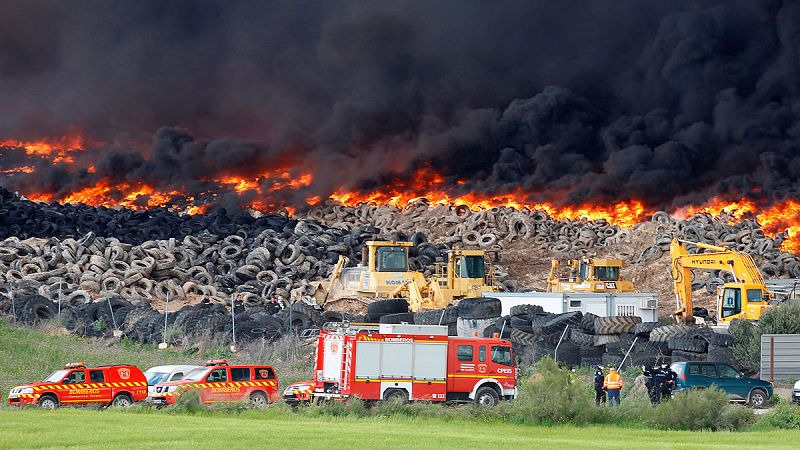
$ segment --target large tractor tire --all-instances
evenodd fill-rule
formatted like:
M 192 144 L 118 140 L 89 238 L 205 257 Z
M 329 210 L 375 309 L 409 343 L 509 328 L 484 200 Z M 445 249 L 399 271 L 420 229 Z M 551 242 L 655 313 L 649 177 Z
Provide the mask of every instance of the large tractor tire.
M 483 319 L 501 317 L 501 303 L 499 299 L 493 298 L 478 297 L 476 298 L 466 298 L 461 300 L 458 304 L 458 317 L 466 319 Z
M 594 323 L 595 333 L 600 334 L 607 334 L 630 333 L 634 333 L 634 328 L 637 324 L 642 322 L 641 318 L 636 316 L 610 316 L 608 317 L 596 317 Z

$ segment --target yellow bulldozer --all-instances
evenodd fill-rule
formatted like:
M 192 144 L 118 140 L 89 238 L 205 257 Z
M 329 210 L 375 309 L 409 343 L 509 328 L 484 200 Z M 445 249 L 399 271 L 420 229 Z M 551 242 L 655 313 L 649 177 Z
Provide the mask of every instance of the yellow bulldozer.
M 567 261 L 567 270 L 565 274 L 558 260 L 551 260 L 551 268 L 547 282 L 547 292 L 569 293 L 574 292 L 609 293 L 638 292 L 631 281 L 621 278 L 620 271 L 624 264 L 623 260 L 615 259 L 582 258 Z
M 450 250 L 447 254 L 447 262 L 436 262 L 436 274 L 426 279 L 422 272 L 410 270 L 408 262 L 408 251 L 414 245 L 410 242 L 398 241 L 367 241 L 360 264 L 355 267 L 346 267 L 349 259 L 341 255 L 328 282 L 321 284 L 320 289 L 323 293 L 322 303 L 327 309 L 332 303 L 354 301 L 366 304 L 376 300 L 402 297 L 408 299 L 410 311 L 444 308 L 460 298 L 479 297 L 483 292 L 496 292 L 491 264 L 484 250 Z

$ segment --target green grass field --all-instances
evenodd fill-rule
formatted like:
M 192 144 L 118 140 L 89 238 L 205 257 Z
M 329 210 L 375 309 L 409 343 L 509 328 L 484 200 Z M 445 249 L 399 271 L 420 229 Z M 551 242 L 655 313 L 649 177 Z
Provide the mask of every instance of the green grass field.
M 591 448 L 796 448 L 800 431 L 692 432 L 649 429 L 629 410 L 611 419 L 620 425 L 586 426 L 564 425 L 550 427 L 530 424 L 539 422 L 515 416 L 515 423 L 504 422 L 508 416 L 481 413 L 468 407 L 448 408 L 438 405 L 390 405 L 370 410 L 366 413 L 336 414 L 337 409 L 312 408 L 294 413 L 287 405 L 277 404 L 265 410 L 249 410 L 240 405 L 209 410 L 202 407 L 159 410 L 138 406 L 128 410 L 85 408 L 65 408 L 55 411 L 9 407 L 0 405 L 0 449 L 75 447 L 82 448 L 253 448 L 274 447 L 305 448 L 457 448 Z M 89 364 L 132 363 L 144 369 L 153 365 L 182 362 L 198 362 L 211 355 L 196 355 L 176 350 L 160 351 L 151 346 L 80 338 L 61 334 L 57 329 L 44 330 L 16 327 L 0 319 L 0 385 L 4 399 L 9 387 L 28 381 L 37 380 L 69 361 L 85 361 Z M 273 350 L 272 356 L 251 348 L 232 360 L 245 360 L 255 358 L 274 363 L 280 374 L 282 370 L 297 377 L 304 376 L 309 363 L 299 358 L 281 360 L 282 354 Z M 790 411 L 777 422 L 791 422 L 800 416 Z M 292 379 L 283 377 L 283 386 Z M 519 400 L 511 405 L 516 412 Z M 646 414 L 652 414 L 648 404 Z
M 218 414 L 193 416 L 159 413 L 147 414 L 110 410 L 66 409 L 51 411 L 29 409 L 18 411 L 6 409 L 0 411 L 0 448 L 52 448 L 56 447 L 189 449 L 206 448 L 364 448 L 379 449 L 402 448 L 470 449 L 525 448 L 589 448 L 608 449 L 631 448 L 757 448 L 786 449 L 797 448 L 798 432 L 783 431 L 727 433 L 660 431 L 602 426 L 581 427 L 567 426 L 550 427 L 515 425 L 495 422 L 485 423 L 462 420 L 416 419 L 399 417 L 379 418 L 344 418 L 295 416 L 285 411 L 250 411 L 234 416 Z

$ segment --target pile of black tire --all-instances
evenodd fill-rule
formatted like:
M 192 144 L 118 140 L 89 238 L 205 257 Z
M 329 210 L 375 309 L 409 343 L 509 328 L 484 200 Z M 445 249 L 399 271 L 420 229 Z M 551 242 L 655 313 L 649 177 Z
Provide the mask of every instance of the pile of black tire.
M 553 357 L 559 362 L 570 366 L 589 365 L 613 365 L 619 367 L 626 355 L 625 367 L 646 365 L 650 366 L 662 362 L 697 361 L 719 361 L 739 366 L 731 353 L 730 346 L 732 342 L 730 335 L 716 333 L 708 327 L 649 322 L 643 323 L 639 317 L 627 316 L 600 317 L 590 313 L 572 312 L 556 314 L 546 312 L 538 305 L 520 305 L 511 308 L 511 315 L 500 317 L 495 324 L 485 330 L 484 336 L 488 337 L 497 332 L 513 342 L 524 363 L 534 363 L 545 356 Z

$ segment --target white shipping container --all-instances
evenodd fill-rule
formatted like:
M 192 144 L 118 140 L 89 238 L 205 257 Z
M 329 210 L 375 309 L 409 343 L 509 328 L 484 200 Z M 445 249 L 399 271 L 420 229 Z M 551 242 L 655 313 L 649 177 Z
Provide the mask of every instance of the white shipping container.
M 658 320 L 658 294 L 654 293 L 562 293 L 528 292 L 515 293 L 503 292 L 483 293 L 483 297 L 490 297 L 500 299 L 502 306 L 502 315 L 508 315 L 513 306 L 528 304 L 541 306 L 547 312 L 558 314 L 574 311 L 587 312 L 603 317 L 614 316 L 636 316 L 641 317 L 643 322 L 654 322 Z

